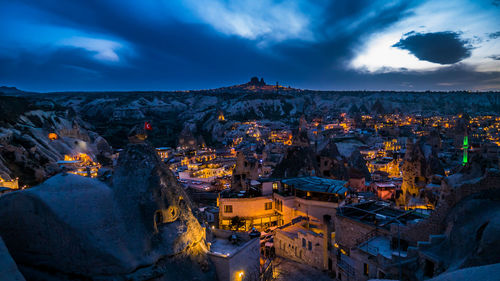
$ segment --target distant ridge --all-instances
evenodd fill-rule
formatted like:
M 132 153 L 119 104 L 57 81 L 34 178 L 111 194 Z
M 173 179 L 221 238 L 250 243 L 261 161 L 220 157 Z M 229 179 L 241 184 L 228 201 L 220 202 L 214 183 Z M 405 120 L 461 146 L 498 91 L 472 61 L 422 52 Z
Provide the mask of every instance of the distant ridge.
M 0 95 L 2 94 L 12 96 L 19 96 L 27 94 L 33 94 L 30 92 L 23 91 L 15 87 L 4 86 L 0 86 Z
M 59 95 L 72 94 L 114 94 L 112 93 L 121 94 L 126 93 L 131 94 L 176 93 L 195 93 L 218 94 L 222 94 L 226 93 L 231 94 L 260 93 L 266 94 L 277 93 L 285 94 L 326 93 L 363 94 L 385 93 L 428 94 L 477 94 L 500 93 L 500 91 L 480 91 L 460 90 L 438 91 L 432 91 L 428 90 L 424 91 L 406 90 L 316 90 L 295 88 L 288 86 L 279 85 L 279 81 L 274 84 L 268 84 L 261 78 L 254 76 L 246 83 L 229 86 L 210 89 L 174 90 L 95 90 L 41 91 L 27 91 L 21 90 L 13 86 L 0 86 L 0 95 L 13 96 L 35 96 L 41 94 Z
M 259 78 L 255 76 L 251 78 L 249 82 L 242 84 L 219 88 L 207 90 L 200 90 L 206 92 L 225 92 L 229 93 L 248 92 L 262 92 L 266 93 L 277 92 L 286 92 L 288 93 L 301 92 L 305 90 L 288 87 L 282 86 L 277 81 L 275 85 L 270 85 L 265 83 L 264 78 Z

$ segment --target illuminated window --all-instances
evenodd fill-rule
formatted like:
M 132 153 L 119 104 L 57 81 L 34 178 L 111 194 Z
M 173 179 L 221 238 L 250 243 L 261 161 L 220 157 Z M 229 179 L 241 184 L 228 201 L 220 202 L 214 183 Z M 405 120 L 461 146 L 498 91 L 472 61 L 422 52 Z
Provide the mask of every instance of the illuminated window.
M 224 212 L 227 213 L 232 213 L 233 211 L 232 205 L 225 205 L 224 208 Z
M 366 276 L 370 275 L 369 274 L 369 265 L 365 263 L 363 265 L 363 274 Z
M 269 210 L 272 209 L 272 202 L 268 202 L 270 203 L 265 203 L 265 210 Z
M 273 186 L 273 190 L 277 190 L 278 188 L 278 183 L 274 182 L 272 186 Z
M 57 134 L 53 133 L 49 133 L 48 136 L 48 137 L 50 140 L 54 140 L 58 139 L 58 138 Z

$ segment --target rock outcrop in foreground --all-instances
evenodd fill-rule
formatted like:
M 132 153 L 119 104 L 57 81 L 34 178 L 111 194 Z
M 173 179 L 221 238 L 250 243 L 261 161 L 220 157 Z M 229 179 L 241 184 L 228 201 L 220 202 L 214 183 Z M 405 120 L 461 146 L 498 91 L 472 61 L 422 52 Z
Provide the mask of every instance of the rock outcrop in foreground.
M 19 271 L 14 261 L 10 255 L 1 237 L 0 238 L 0 280 L 7 281 L 23 281 L 25 280 Z
M 112 181 L 107 184 L 98 180 L 69 174 L 60 174 L 33 188 L 9 194 L 0 198 L 0 234 L 23 275 L 28 279 L 66 280 L 70 278 L 76 279 L 119 280 L 213 280 L 215 275 L 206 258 L 205 232 L 191 212 L 191 202 L 172 174 L 160 160 L 151 146 L 145 143 L 129 144 L 121 154 Z

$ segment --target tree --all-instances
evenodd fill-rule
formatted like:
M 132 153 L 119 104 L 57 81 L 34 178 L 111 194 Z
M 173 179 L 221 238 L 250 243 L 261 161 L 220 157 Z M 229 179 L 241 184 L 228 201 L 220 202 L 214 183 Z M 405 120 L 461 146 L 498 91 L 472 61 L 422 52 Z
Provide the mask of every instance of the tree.
M 233 230 L 237 230 L 244 226 L 245 224 L 245 220 L 239 217 L 240 216 L 236 216 L 231 219 L 231 229 Z

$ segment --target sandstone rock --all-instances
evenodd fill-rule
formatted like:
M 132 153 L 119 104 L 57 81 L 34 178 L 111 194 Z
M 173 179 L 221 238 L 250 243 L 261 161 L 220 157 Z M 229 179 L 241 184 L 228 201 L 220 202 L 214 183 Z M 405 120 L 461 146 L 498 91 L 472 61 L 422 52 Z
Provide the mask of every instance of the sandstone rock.
M 97 180 L 69 174 L 60 174 L 51 178 L 39 186 L 26 190 L 11 193 L 0 198 L 0 234 L 11 251 L 12 256 L 28 279 L 45 279 L 49 276 L 57 280 L 72 278 L 80 279 L 121 280 L 147 280 L 154 278 L 161 280 L 214 280 L 214 271 L 202 272 L 210 267 L 205 255 L 206 251 L 204 231 L 192 213 L 190 200 L 173 175 L 160 160 L 152 147 L 145 143 L 129 145 L 120 155 L 111 186 Z
M 33 186 L 60 171 L 57 161 L 63 160 L 65 155 L 74 155 L 80 153 L 85 153 L 95 160 L 97 155 L 101 154 L 102 150 L 107 150 L 105 141 L 95 133 L 85 128 L 90 126 L 73 115 L 58 111 L 33 110 L 20 113 L 16 118 L 12 118 L 6 126 L 0 130 L 9 133 L 12 137 L 0 147 L 0 172 L 3 178 L 7 176 L 11 178 L 19 177 L 21 186 L 26 185 Z M 57 138 L 50 138 L 49 134 L 57 135 Z M 72 115 L 75 119 L 65 119 Z
M 19 271 L 14 261 L 10 255 L 8 250 L 5 245 L 1 237 L 0 238 L 0 280 L 7 281 L 24 281 L 25 279 L 24 278 Z

